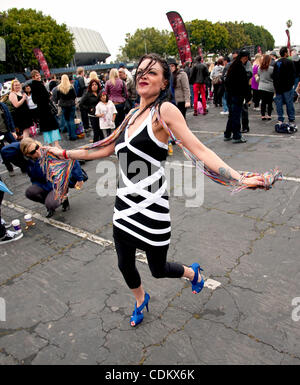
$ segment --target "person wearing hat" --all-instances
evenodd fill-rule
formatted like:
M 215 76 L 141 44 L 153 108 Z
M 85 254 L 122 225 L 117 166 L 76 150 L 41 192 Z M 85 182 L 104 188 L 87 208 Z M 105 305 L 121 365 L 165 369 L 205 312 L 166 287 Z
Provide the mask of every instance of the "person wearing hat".
M 230 66 L 227 73 L 225 81 L 225 86 L 227 93 L 227 98 L 229 110 L 227 125 L 224 134 L 224 141 L 232 140 L 235 143 L 244 143 L 247 141 L 241 134 L 241 117 L 244 100 L 249 96 L 249 81 L 245 67 L 245 65 L 249 59 L 249 52 L 245 50 L 241 50 Z
M 270 53 L 271 59 L 272 57 L 270 65 L 272 67 L 274 67 L 275 63 L 278 58 L 276 51 L 273 51 Z
M 172 83 L 174 91 L 175 101 L 176 105 L 181 112 L 185 119 L 186 117 L 186 109 L 190 107 L 190 93 L 189 80 L 186 72 L 178 68 L 178 64 L 173 58 L 169 63 L 170 70 L 172 74 Z

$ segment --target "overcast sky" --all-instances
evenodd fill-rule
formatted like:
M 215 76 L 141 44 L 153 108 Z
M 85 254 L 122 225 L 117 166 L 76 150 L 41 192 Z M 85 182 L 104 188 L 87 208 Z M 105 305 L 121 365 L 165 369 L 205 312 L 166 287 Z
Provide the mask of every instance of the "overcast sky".
M 169 11 L 176 11 L 181 14 L 184 21 L 190 21 L 196 19 L 206 19 L 212 22 L 225 21 L 251 22 L 256 25 L 263 26 L 274 36 L 276 46 L 287 45 L 287 38 L 285 32 L 287 19 L 292 19 L 293 25 L 290 30 L 292 45 L 300 45 L 300 21 L 298 16 L 299 0 L 287 0 L 283 2 L 260 0 L 243 1 L 223 0 L 204 1 L 192 0 L 187 1 L 183 0 L 114 0 L 110 1 L 92 0 L 81 1 L 59 0 L 0 0 L 0 11 L 12 8 L 32 8 L 52 17 L 60 24 L 64 23 L 69 26 L 87 28 L 94 30 L 100 33 L 112 56 L 108 58 L 108 62 L 115 59 L 119 51 L 119 47 L 124 45 L 126 32 L 132 34 L 139 28 L 154 27 L 160 30 L 165 29 L 172 31 L 165 13 Z

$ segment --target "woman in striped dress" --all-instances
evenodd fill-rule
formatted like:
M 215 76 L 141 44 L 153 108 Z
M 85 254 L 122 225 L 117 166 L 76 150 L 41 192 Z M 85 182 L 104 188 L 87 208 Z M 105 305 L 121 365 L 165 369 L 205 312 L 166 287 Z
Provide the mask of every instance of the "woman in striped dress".
M 230 179 L 241 180 L 241 175 L 223 162 L 219 157 L 200 142 L 187 127 L 185 120 L 177 107 L 166 101 L 167 92 L 169 87 L 170 71 L 167 62 L 155 54 L 149 54 L 142 57 L 138 66 L 136 74 L 136 87 L 141 99 L 139 109 L 131 112 L 132 116 L 125 128 L 115 142 L 101 148 L 91 151 L 84 149 L 66 151 L 58 149 L 51 151 L 62 158 L 71 159 L 99 159 L 110 155 L 116 152 L 119 159 L 120 171 L 120 177 L 115 204 L 113 220 L 113 232 L 118 258 L 118 265 L 128 286 L 132 291 L 136 300 L 134 312 L 130 320 L 131 326 L 135 326 L 143 320 L 143 309 L 148 306 L 150 296 L 144 290 L 135 262 L 136 248 L 146 251 L 149 267 L 154 277 L 159 278 L 176 278 L 185 277 L 191 280 L 193 293 L 198 293 L 202 290 L 204 283 L 200 273 L 200 267 L 197 262 L 188 267 L 180 264 L 167 262 L 167 253 L 170 241 L 171 229 L 167 188 L 163 164 L 167 157 L 169 132 L 166 125 L 171 129 L 174 135 L 182 141 L 183 145 L 202 160 L 208 168 Z M 261 177 L 248 178 L 246 183 L 253 185 L 263 185 Z M 167 124 L 162 125 L 162 120 Z

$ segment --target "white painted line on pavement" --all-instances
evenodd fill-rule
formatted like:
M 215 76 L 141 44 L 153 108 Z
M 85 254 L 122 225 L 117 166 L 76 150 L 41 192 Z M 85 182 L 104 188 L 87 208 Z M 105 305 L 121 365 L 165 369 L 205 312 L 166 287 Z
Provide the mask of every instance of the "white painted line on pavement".
M 293 135 L 287 135 L 269 134 L 262 134 L 256 133 L 250 134 L 252 133 L 247 133 L 242 135 L 246 136 L 261 137 L 281 138 L 285 138 L 299 140 L 300 138 Z M 191 130 L 191 132 L 201 134 L 207 134 L 218 135 L 222 135 L 223 137 L 223 132 L 217 131 L 218 132 L 214 131 L 195 130 Z
M 86 231 L 70 225 L 51 219 L 46 218 L 41 215 L 23 207 L 15 203 L 10 202 L 6 200 L 2 201 L 3 206 L 10 208 L 22 214 L 31 214 L 33 218 L 38 219 L 38 220 L 62 230 L 77 236 L 85 240 L 88 240 L 104 247 L 114 245 L 112 241 L 104 239 L 94 234 L 90 233 Z M 206 279 L 202 273 L 202 276 L 205 281 L 204 286 L 211 290 L 215 290 L 217 287 L 222 286 L 220 282 L 210 279 Z M 147 259 L 145 253 L 137 252 L 136 256 L 138 261 L 148 265 Z

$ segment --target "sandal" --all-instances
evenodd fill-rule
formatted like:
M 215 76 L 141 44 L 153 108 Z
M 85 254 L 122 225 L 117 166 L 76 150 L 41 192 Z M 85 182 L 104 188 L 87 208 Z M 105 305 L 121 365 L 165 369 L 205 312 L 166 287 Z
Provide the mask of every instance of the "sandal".
M 130 323 L 132 327 L 134 327 L 141 323 L 143 321 L 144 317 L 143 310 L 145 306 L 147 310 L 148 313 L 149 311 L 148 305 L 150 298 L 150 297 L 148 293 L 145 293 L 145 296 L 144 301 L 141 306 L 140 305 L 137 309 L 137 303 L 135 303 L 135 308 L 132 315 L 130 319 Z
M 194 263 L 190 266 L 188 267 L 192 268 L 195 273 L 194 279 L 191 281 L 192 287 L 192 291 L 195 295 L 196 294 L 200 293 L 204 286 L 204 281 L 203 277 L 199 283 L 198 280 L 199 272 L 203 270 L 198 263 Z

